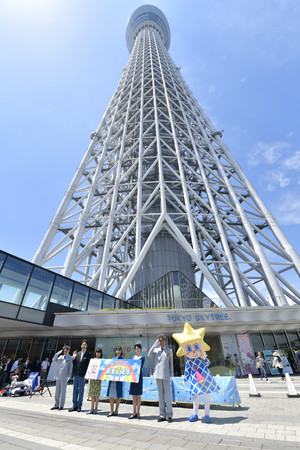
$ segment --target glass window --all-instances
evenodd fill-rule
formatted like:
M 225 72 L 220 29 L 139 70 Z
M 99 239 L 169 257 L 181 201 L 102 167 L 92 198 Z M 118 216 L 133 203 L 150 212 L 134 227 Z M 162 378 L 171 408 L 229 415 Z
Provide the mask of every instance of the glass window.
M 73 286 L 73 282 L 67 279 L 63 278 L 59 276 L 56 276 L 54 287 L 51 295 L 50 302 L 59 304 L 65 306 L 69 306 L 70 300 L 71 295 Z
M 107 309 L 114 308 L 115 298 L 106 294 L 104 294 L 103 299 L 103 309 Z
M 0 356 L 4 356 L 6 354 L 4 353 L 7 341 L 7 339 L 0 339 Z
M 287 336 L 291 345 L 292 348 L 297 347 L 295 348 L 300 348 L 300 341 L 298 337 L 296 332 L 287 332 Z
M 72 338 L 71 341 L 71 349 L 70 354 L 72 355 L 75 350 L 78 352 L 81 351 L 81 345 L 83 340 L 86 340 L 88 346 L 87 350 L 91 353 L 92 357 L 93 357 L 95 349 L 96 339 L 94 338 L 85 338 L 85 336 L 81 337 L 83 338 Z
M 66 336 L 67 337 L 59 338 L 57 341 L 57 345 L 55 351 L 56 352 L 60 351 L 63 347 L 65 345 L 70 345 L 70 338 Z
M 87 301 L 89 292 L 89 288 L 85 286 L 75 283 L 70 306 L 71 307 L 82 311 L 86 311 L 87 307 Z
M 277 332 L 279 333 L 275 333 L 274 332 L 277 343 L 278 350 L 279 349 L 284 349 L 289 347 L 289 345 L 285 335 L 283 332 Z
M 55 338 L 47 338 L 45 344 L 45 346 L 43 350 L 42 361 L 45 360 L 46 357 L 48 357 L 50 362 L 52 361 L 53 355 L 54 357 L 57 341 L 57 339 Z
M 251 339 L 254 352 L 256 353 L 259 351 L 263 351 L 264 349 L 264 347 L 262 339 L 260 334 L 258 333 L 256 334 L 250 334 L 250 337 Z
M 0 272 L 2 268 L 2 266 L 6 257 L 6 255 L 4 253 L 0 252 Z
M 271 333 L 263 333 L 262 335 L 266 350 L 273 350 L 276 346 L 275 340 L 273 334 Z
M 14 258 L 9 256 L 6 261 L 2 270 L 0 277 L 0 300 L 2 301 L 19 305 L 21 302 L 23 295 L 26 282 L 27 284 L 28 277 L 32 269 L 31 265 L 27 263 Z
M 45 339 L 34 339 L 31 348 L 30 354 L 29 356 L 33 366 L 33 371 L 39 371 L 40 369 L 39 365 L 41 362 L 41 357 L 45 342 Z
M 86 338 L 83 336 L 84 337 L 76 338 L 72 338 L 71 341 L 71 349 L 70 354 L 72 355 L 75 350 L 78 352 L 82 350 L 81 349 L 82 340 Z M 88 344 L 88 351 L 90 351 L 89 346 L 89 341 Z
M 101 292 L 91 289 L 90 288 L 90 292 L 88 306 L 88 311 L 97 311 L 101 309 L 102 307 L 103 292 L 102 294 Z
M 172 272 L 173 278 L 173 284 L 175 285 L 179 285 L 179 277 L 178 272 Z
M 54 279 L 54 274 L 53 274 L 35 266 L 29 284 L 26 290 L 25 296 L 23 302 L 23 306 L 25 306 L 41 310 L 46 310 L 49 295 Z
M 15 360 L 16 353 L 19 341 L 19 339 L 9 339 L 5 352 L 5 354 L 6 358 L 10 358 L 9 357 L 13 360 Z
M 22 339 L 19 346 L 17 354 L 17 358 L 22 358 L 24 363 L 29 354 L 30 348 L 31 347 L 32 339 Z

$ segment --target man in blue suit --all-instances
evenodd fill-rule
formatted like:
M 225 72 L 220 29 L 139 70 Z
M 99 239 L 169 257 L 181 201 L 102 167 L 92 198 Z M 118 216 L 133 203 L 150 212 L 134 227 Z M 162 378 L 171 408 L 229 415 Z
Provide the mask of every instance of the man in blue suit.
M 83 340 L 81 346 L 81 351 L 77 353 L 76 357 L 73 362 L 73 407 L 68 411 L 71 412 L 75 411 L 79 412 L 81 411 L 84 389 L 85 379 L 85 375 L 90 361 L 91 355 L 87 350 L 87 344 L 86 340 Z

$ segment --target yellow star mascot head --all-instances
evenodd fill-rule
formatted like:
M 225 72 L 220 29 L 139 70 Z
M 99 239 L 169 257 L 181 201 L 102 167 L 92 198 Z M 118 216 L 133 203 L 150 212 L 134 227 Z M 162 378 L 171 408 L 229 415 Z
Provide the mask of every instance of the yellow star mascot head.
M 176 355 L 179 357 L 185 355 L 189 358 L 195 359 L 200 357 L 206 360 L 206 354 L 205 352 L 210 350 L 210 346 L 204 342 L 205 328 L 201 328 L 196 330 L 192 328 L 189 323 L 185 323 L 183 333 L 175 333 L 172 335 L 174 339 L 179 345 Z

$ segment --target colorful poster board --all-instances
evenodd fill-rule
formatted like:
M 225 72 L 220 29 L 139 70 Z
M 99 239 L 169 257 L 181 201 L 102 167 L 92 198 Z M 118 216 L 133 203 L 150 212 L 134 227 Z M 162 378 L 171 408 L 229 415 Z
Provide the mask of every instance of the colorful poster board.
M 244 372 L 246 374 L 256 374 L 259 372 L 256 368 L 255 360 L 255 356 L 252 345 L 250 337 L 247 333 L 243 334 L 238 334 L 236 335 L 239 346 Z
M 220 388 L 220 392 L 215 392 L 211 394 L 211 403 L 213 404 L 232 405 L 241 403 L 239 394 L 236 383 L 235 377 L 226 376 L 228 377 L 214 377 Z M 179 377 L 174 377 L 172 381 L 172 401 L 178 403 L 182 402 L 183 403 L 193 402 L 193 396 L 190 395 L 190 382 L 183 382 L 183 378 Z M 148 402 L 158 401 L 158 392 L 155 378 L 151 377 L 143 377 L 143 394 L 141 397 L 141 401 L 150 401 Z M 123 388 L 123 398 L 125 399 L 132 400 L 132 396 L 129 393 L 130 383 L 125 382 Z M 103 381 L 101 384 L 101 397 L 106 397 L 108 385 L 108 381 Z M 203 396 L 200 396 L 200 403 L 203 403 Z
M 136 383 L 139 381 L 141 365 L 141 359 L 125 359 L 127 360 L 119 359 L 91 359 L 88 368 L 87 372 L 85 376 L 86 379 L 93 379 L 105 381 L 109 381 L 132 382 Z
M 115 355 L 115 351 L 116 347 L 121 346 L 124 359 L 129 359 L 133 358 L 135 352 L 134 349 L 134 345 L 137 343 L 141 344 L 142 348 L 141 355 L 145 357 L 145 362 L 143 368 L 143 374 L 146 376 L 148 373 L 148 357 L 147 359 L 148 351 L 148 345 L 146 337 L 140 337 L 110 337 L 108 338 L 104 337 L 100 337 L 96 339 L 96 343 L 95 348 L 101 348 L 103 353 L 103 358 L 112 359 Z
M 240 404 L 241 400 L 238 391 L 235 377 L 228 376 L 226 377 L 213 377 L 220 388 L 219 392 L 210 393 L 210 400 L 211 404 Z M 182 378 L 174 378 L 174 388 L 175 400 L 173 401 L 180 402 L 192 402 L 194 397 L 190 395 L 190 382 L 184 382 Z M 204 403 L 203 395 L 200 395 L 200 403 Z
M 279 373 L 278 369 L 272 367 L 273 358 L 272 351 L 268 350 L 264 350 L 263 355 L 264 353 L 264 358 L 265 358 L 269 367 L 270 373 L 273 375 L 278 375 Z M 293 371 L 288 360 L 288 359 L 283 350 L 275 350 L 280 356 L 284 367 L 283 369 L 283 373 L 286 373 L 293 374 Z
M 272 351 L 268 350 L 265 350 L 261 353 L 263 353 L 263 356 L 266 361 L 267 368 L 268 368 L 271 375 L 278 375 L 279 373 L 278 369 L 277 368 L 273 368 L 272 365 L 273 358 Z

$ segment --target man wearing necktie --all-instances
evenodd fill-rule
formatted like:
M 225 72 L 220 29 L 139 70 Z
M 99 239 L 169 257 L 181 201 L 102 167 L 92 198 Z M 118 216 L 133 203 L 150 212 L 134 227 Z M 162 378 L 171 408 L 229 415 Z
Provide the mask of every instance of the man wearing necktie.
M 64 345 L 63 349 L 56 353 L 53 359 L 53 362 L 57 363 L 58 366 L 56 374 L 55 406 L 50 409 L 53 410 L 57 409 L 62 410 L 64 406 L 66 394 L 67 384 L 72 374 L 73 362 L 73 358 L 69 355 L 70 349 L 70 345 Z
M 159 398 L 159 412 L 160 416 L 157 421 L 160 422 L 167 420 L 169 423 L 172 422 L 173 411 L 172 410 L 172 399 L 171 386 L 174 373 L 173 364 L 173 351 L 166 346 L 166 337 L 164 334 L 160 334 L 148 354 L 149 357 L 154 359 L 154 371 L 153 375 L 156 380 Z
M 91 355 L 87 350 L 87 344 L 86 340 L 83 340 L 81 346 L 81 351 L 77 353 L 77 354 L 73 362 L 73 407 L 69 409 L 69 412 L 77 411 L 80 412 L 82 406 L 84 389 L 85 377 L 86 371 L 87 371 Z

